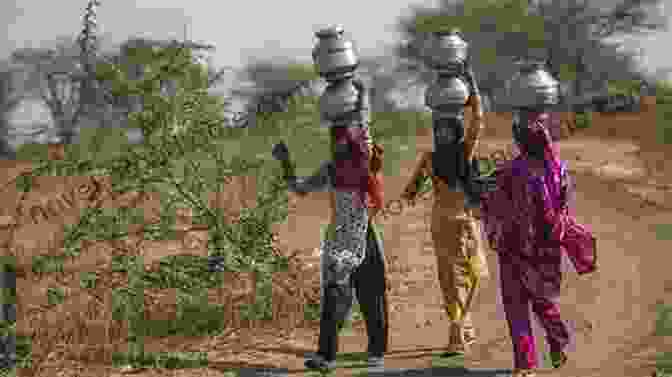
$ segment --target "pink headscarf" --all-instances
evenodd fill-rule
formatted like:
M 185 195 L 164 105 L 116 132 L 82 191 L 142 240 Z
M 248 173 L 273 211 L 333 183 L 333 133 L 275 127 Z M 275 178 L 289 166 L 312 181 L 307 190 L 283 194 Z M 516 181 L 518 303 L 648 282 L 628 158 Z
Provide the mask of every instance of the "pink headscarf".
M 568 188 L 568 176 L 566 163 L 560 159 L 548 129 L 551 118 L 548 113 L 529 113 L 527 127 L 521 127 L 521 137 L 517 141 L 520 152 L 519 156 L 505 164 L 497 174 L 497 190 L 487 195 L 483 203 L 484 230 L 490 242 L 496 246 L 499 252 L 513 253 L 525 257 L 537 257 L 539 248 L 550 249 L 557 247 L 564 249 L 579 273 L 592 272 L 596 267 L 596 242 L 591 232 L 569 215 L 567 198 Z M 540 176 L 533 174 L 531 167 L 540 157 L 543 163 L 544 174 Z

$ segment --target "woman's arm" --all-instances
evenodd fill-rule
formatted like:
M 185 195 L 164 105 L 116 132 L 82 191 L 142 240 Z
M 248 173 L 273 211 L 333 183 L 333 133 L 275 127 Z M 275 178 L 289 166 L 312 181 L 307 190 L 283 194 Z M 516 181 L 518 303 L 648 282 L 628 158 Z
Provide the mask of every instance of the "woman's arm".
M 432 155 L 426 151 L 421 157 L 416 166 L 403 192 L 402 197 L 407 200 L 413 200 L 418 193 L 422 180 L 427 177 L 426 167 L 428 158 Z
M 468 161 L 471 161 L 477 148 L 481 133 L 484 127 L 482 104 L 480 93 L 477 85 L 473 71 L 469 68 L 465 75 L 470 88 L 470 97 L 469 101 L 472 111 L 472 118 L 470 126 L 467 131 L 465 142 L 465 153 Z
M 358 101 L 357 110 L 359 113 L 361 125 L 364 131 L 364 135 L 369 151 L 370 156 L 373 152 L 373 147 L 374 143 L 370 133 L 371 117 L 371 102 L 369 93 L 364 83 L 359 79 L 355 79 L 353 83 L 357 89 L 358 93 Z

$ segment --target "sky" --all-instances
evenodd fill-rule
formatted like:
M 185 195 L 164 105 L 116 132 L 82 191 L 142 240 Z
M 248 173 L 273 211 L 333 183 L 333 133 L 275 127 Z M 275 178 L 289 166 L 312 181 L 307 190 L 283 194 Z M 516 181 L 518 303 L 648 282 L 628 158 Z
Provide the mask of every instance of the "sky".
M 212 58 L 217 66 L 241 66 L 251 58 L 290 57 L 309 62 L 311 50 L 315 42 L 313 33 L 321 27 L 339 22 L 354 39 L 361 54 L 379 54 L 384 52 L 383 47 L 399 39 L 394 27 L 398 17 L 407 13 L 410 4 L 434 6 L 438 0 L 235 0 L 101 0 L 98 15 L 99 29 L 111 43 L 118 43 L 133 35 L 157 38 L 182 38 L 186 27 L 189 39 L 215 44 L 217 48 Z M 0 38 L 0 59 L 8 56 L 14 48 L 47 45 L 60 35 L 72 35 L 80 32 L 82 16 L 87 0 L 0 0 L 0 24 L 5 25 L 6 31 Z M 644 63 L 651 69 L 672 67 L 666 41 L 672 36 L 670 32 L 663 32 L 649 38 L 645 37 L 629 42 L 629 46 L 641 46 L 644 51 Z M 619 0 L 592 0 L 602 6 L 614 5 Z M 672 9 L 672 0 L 663 0 L 668 9 Z

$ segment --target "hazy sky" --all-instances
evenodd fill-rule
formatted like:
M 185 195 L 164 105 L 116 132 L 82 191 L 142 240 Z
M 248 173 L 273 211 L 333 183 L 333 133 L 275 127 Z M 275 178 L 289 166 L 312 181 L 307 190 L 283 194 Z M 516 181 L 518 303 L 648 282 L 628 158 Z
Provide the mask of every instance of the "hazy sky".
M 399 38 L 394 30 L 397 17 L 406 13 L 410 4 L 434 5 L 436 1 L 428 0 L 198 0 L 102 0 L 98 17 L 100 30 L 117 43 L 133 35 L 161 38 L 182 38 L 184 31 L 184 24 L 188 24 L 188 37 L 195 40 L 212 43 L 218 48 L 213 57 L 217 65 L 242 65 L 249 56 L 263 57 L 295 56 L 303 60 L 309 59 L 314 40 L 313 32 L 320 27 L 333 23 L 341 23 L 354 38 L 362 53 L 379 52 L 381 47 Z M 77 34 L 81 27 L 81 19 L 87 0 L 0 0 L 0 24 L 6 25 L 6 32 L 0 39 L 0 58 L 6 57 L 16 47 L 37 46 L 53 41 L 56 36 Z M 644 48 L 646 65 L 651 69 L 672 66 L 666 42 L 672 35 L 667 31 L 650 38 L 644 38 L 631 44 Z M 595 0 L 601 4 L 607 5 L 620 2 L 617 0 Z M 672 6 L 672 0 L 663 0 L 669 10 Z

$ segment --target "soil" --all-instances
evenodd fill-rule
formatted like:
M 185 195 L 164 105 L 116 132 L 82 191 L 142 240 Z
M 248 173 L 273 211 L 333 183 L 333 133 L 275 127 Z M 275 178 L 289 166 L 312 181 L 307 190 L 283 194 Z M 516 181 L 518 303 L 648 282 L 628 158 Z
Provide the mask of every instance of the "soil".
M 562 157 L 569 161 L 577 187 L 575 211 L 580 221 L 590 226 L 599 240 L 599 272 L 580 278 L 569 267 L 565 277 L 561 313 L 575 331 L 566 368 L 542 375 L 582 377 L 642 377 L 652 375 L 656 352 L 672 351 L 671 337 L 653 336 L 656 304 L 672 300 L 672 278 L 669 272 L 671 242 L 656 238 L 656 225 L 672 223 L 672 185 L 671 148 L 659 146 L 655 141 L 655 116 L 652 110 L 636 114 L 596 116 L 594 125 L 560 142 Z M 384 228 L 384 243 L 391 283 L 391 349 L 386 359 L 387 368 L 428 368 L 447 341 L 448 323 L 442 310 L 432 245 L 428 233 L 430 201 L 422 201 L 415 207 L 406 209 L 403 214 L 378 221 Z M 245 329 L 221 338 L 153 340 L 146 345 L 149 350 L 207 352 L 211 367 L 171 371 L 159 369 L 140 371 L 135 376 L 223 376 L 226 370 L 239 367 L 288 368 L 291 375 L 304 375 L 304 354 L 314 351 L 317 339 L 317 322 L 294 329 L 287 337 L 280 337 L 271 329 Z M 468 368 L 509 369 L 512 365 L 511 346 L 499 296 L 497 257 L 491 252 L 487 257 L 492 277 L 484 281 L 475 305 L 474 318 L 479 340 L 464 362 Z M 295 199 L 297 208 L 280 228 L 280 240 L 289 250 L 313 250 L 319 243 L 320 226 L 328 220 L 327 195 L 317 194 Z M 42 372 L 44 376 L 92 376 L 117 375 L 120 371 L 94 362 L 68 361 L 58 363 Z M 510 117 L 490 113 L 480 153 L 487 153 L 510 143 Z M 366 336 L 362 323 L 356 322 L 351 330 L 341 335 L 341 352 L 365 352 Z M 386 196 L 388 200 L 398 197 L 416 161 L 404 161 L 399 176 L 386 177 Z M 151 259 L 184 251 L 176 244 L 174 248 L 157 247 L 146 253 Z M 420 150 L 431 147 L 431 140 L 425 132 L 416 138 Z M 317 256 L 303 252 L 303 263 L 316 267 Z M 23 305 L 40 304 L 38 295 L 25 295 Z M 335 376 L 350 376 L 359 370 L 337 369 Z M 316 278 L 317 269 L 311 268 L 312 274 Z M 304 283 L 315 285 L 316 279 Z

